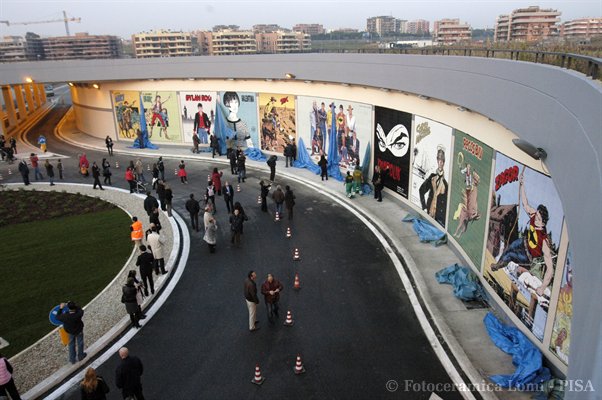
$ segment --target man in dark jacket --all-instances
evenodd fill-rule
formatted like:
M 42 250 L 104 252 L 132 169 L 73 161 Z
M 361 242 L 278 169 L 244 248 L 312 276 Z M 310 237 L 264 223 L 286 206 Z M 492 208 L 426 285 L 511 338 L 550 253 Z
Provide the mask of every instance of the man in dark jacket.
M 157 167 L 159 171 L 160 175 L 162 181 L 165 181 L 165 168 L 164 163 L 161 156 L 160 156 L 158 161 L 157 163 Z
M 222 189 L 222 192 L 224 196 L 224 200 L 226 203 L 227 209 L 229 214 L 233 212 L 234 208 L 234 204 L 233 200 L 234 194 L 233 186 L 227 181 L 226 181 Z
M 189 212 L 191 221 L 192 229 L 195 229 L 198 233 L 199 229 L 199 225 L 198 218 L 200 210 L 200 206 L 198 202 L 194 199 L 194 194 L 190 194 L 190 199 L 186 202 L 185 207 L 188 212 Z
M 293 219 L 293 208 L 295 204 L 295 198 L 296 198 L 293 192 L 290 188 L 290 186 L 286 185 L 285 190 L 284 199 L 286 210 L 287 208 L 288 219 L 291 220 Z
M 267 198 L 271 186 L 270 185 L 266 185 L 264 181 L 262 179 L 260 182 L 260 189 L 261 205 L 261 209 L 263 212 L 267 212 Z
M 283 289 L 283 285 L 279 281 L 274 278 L 272 274 L 267 274 L 267 280 L 262 284 L 261 291 L 264 296 L 267 310 L 268 314 L 268 319 L 270 323 L 274 323 L 274 315 L 277 319 L 279 316 L 279 299 L 280 293 Z
M 277 156 L 273 155 L 268 159 L 268 161 L 266 162 L 269 167 L 270 167 L 270 181 L 273 182 L 275 178 Z
M 154 266 L 154 258 L 152 254 L 147 251 L 147 247 L 141 244 L 139 248 L 141 252 L 137 259 L 136 265 L 139 266 L 140 273 L 141 279 L 143 283 L 145 296 L 149 296 L 148 289 L 150 287 L 151 294 L 155 294 L 153 278 L 152 274 Z
M 84 340 L 83 331 L 84 325 L 82 320 L 84 313 L 83 309 L 70 300 L 68 303 L 61 303 L 57 318 L 63 324 L 63 328 L 69 336 L 69 360 L 71 364 L 75 364 L 77 355 L 77 361 L 83 360 L 87 355 L 84 351 Z M 69 309 L 67 313 L 62 313 L 65 306 Z M 77 343 L 77 353 L 76 350 L 76 341 Z
M 238 151 L 237 154 L 237 167 L 238 179 L 238 183 L 243 182 L 245 182 L 246 176 L 246 157 L 242 151 Z
M 256 307 L 259 302 L 257 295 L 257 287 L 255 281 L 256 277 L 256 273 L 254 271 L 250 271 L 247 278 L 244 283 L 244 296 L 248 307 L 249 313 L 249 329 L 252 333 L 260 328 L 256 326 L 259 321 L 256 320 Z
M 243 229 L 243 217 L 238 209 L 234 209 L 233 213 L 230 217 L 231 231 L 231 243 L 237 246 L 241 245 L 240 244 L 240 239 Z
M 29 169 L 27 163 L 25 159 L 23 159 L 19 162 L 18 169 L 22 176 L 23 182 L 26 185 L 30 185 L 29 176 Z
M 144 208 L 147 213 L 148 216 L 150 217 L 154 208 L 158 208 L 160 207 L 158 202 L 156 198 L 152 195 L 150 191 L 147 191 L 146 194 L 147 196 L 144 201 Z
M 374 172 L 372 180 L 374 187 L 374 197 L 378 202 L 382 202 L 382 191 L 384 187 L 386 178 L 387 178 L 389 170 L 388 167 L 384 170 L 380 168 L 377 164 L 374 168 Z
M 122 395 L 124 399 L 134 396 L 135 400 L 145 400 L 142 391 L 141 377 L 143 373 L 143 365 L 140 359 L 134 356 L 129 356 L 129 350 L 123 346 L 119 351 L 119 355 L 122 360 L 116 369 L 116 386 L 122 390 Z
M 96 189 L 97 185 L 100 189 L 100 190 L 104 190 L 101 184 L 100 179 L 100 169 L 96 162 L 93 162 L 92 167 L 92 175 L 94 180 L 93 185 L 93 189 Z
M 283 154 L 285 157 L 285 167 L 288 168 L 289 166 L 289 160 L 292 167 L 293 158 L 292 151 L 293 153 L 292 143 L 291 145 L 290 143 L 285 146 Z
M 233 149 L 228 155 L 228 157 L 231 169 L 231 173 L 234 175 L 237 174 L 237 158 L 236 153 Z

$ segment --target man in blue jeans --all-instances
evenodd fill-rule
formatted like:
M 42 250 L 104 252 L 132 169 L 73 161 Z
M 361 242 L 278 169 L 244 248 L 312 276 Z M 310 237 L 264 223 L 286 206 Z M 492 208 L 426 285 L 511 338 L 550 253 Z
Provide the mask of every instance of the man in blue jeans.
M 70 300 L 67 304 L 61 302 L 59 312 L 57 316 L 58 320 L 63 323 L 63 327 L 69 336 L 69 360 L 71 364 L 76 364 L 76 355 L 77 357 L 77 361 L 82 361 L 87 355 L 84 351 L 84 340 L 83 331 L 84 325 L 82 319 L 84 312 L 82 308 L 78 306 Z M 63 310 L 66 305 L 68 309 L 68 313 L 63 313 Z M 76 341 L 77 343 L 77 355 L 76 353 Z

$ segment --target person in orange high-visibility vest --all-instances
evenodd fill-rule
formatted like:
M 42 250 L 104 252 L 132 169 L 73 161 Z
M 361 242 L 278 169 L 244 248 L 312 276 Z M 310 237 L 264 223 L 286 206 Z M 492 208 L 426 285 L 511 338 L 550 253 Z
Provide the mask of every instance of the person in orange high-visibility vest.
M 143 227 L 142 223 L 134 216 L 132 219 L 133 222 L 130 228 L 131 232 L 131 239 L 134 243 L 137 249 L 142 243 L 142 240 L 144 236 Z

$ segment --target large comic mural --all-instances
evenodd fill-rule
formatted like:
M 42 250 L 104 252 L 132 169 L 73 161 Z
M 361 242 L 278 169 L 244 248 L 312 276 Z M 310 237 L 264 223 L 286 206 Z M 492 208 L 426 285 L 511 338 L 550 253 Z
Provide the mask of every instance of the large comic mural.
M 254 93 L 228 91 L 218 93 L 216 108 L 216 112 L 222 115 L 226 124 L 232 131 L 236 132 L 236 146 L 241 148 L 250 147 L 259 147 L 259 141 L 257 117 L 257 95 Z
M 261 121 L 260 128 L 261 126 L 260 139 L 261 149 L 270 152 L 274 152 L 282 154 L 286 145 L 292 142 L 296 137 L 295 95 L 259 93 L 259 114 Z
M 346 169 L 351 165 L 363 161 L 365 153 L 372 136 L 372 105 L 365 104 L 328 98 L 306 97 L 300 95 L 297 100 L 298 130 L 298 137 L 302 138 L 309 155 L 314 161 L 318 161 L 322 153 L 328 155 L 330 142 L 329 137 L 332 131 L 332 113 L 330 105 L 334 104 L 336 113 L 335 118 L 337 141 L 336 140 L 341 169 Z
M 459 130 L 454 130 L 454 157 L 449 161 L 453 163 L 452 172 L 452 183 L 450 189 L 450 203 L 448 209 L 448 232 L 453 235 L 458 243 L 463 249 L 478 269 L 481 265 L 482 255 L 486 225 L 486 216 L 489 199 L 489 188 L 493 151 L 490 147 Z
M 192 143 L 193 133 L 197 133 L 200 140 L 200 147 L 209 147 L 209 136 L 212 131 L 215 117 L 216 92 L 194 91 L 181 91 L 179 95 L 180 102 L 179 106 L 183 132 L 183 140 L 187 143 Z
M 572 304 L 573 291 L 572 284 L 573 273 L 572 264 L 572 255 L 569 248 L 566 258 L 558 300 L 556 311 L 556 315 L 553 327 L 550 345 L 550 350 L 560 358 L 564 363 L 568 365 L 571 336 Z
M 148 134 L 148 138 L 153 142 L 182 142 L 180 119 L 176 92 L 160 91 L 141 91 L 142 107 L 144 111 Z
M 527 167 L 498 152 L 496 156 L 495 178 L 493 183 L 488 237 L 482 275 L 513 312 L 539 340 L 543 339 L 557 261 L 558 247 L 564 216 L 560 201 L 551 178 Z
M 140 96 L 138 91 L 112 91 L 111 94 L 113 101 L 115 119 L 117 124 L 117 131 L 120 139 L 129 139 L 133 140 L 137 138 L 137 130 L 140 129 Z
M 386 187 L 398 193 L 407 198 L 408 194 L 410 161 L 410 153 L 412 114 L 376 106 L 375 111 L 374 158 L 374 165 L 378 165 L 382 169 L 388 169 L 388 178 L 384 182 Z
M 422 117 L 414 116 L 413 137 L 414 142 L 412 164 L 412 185 L 410 195 L 411 201 L 438 222 L 441 226 L 445 228 L 451 166 L 450 160 L 452 140 L 452 128 L 443 124 Z

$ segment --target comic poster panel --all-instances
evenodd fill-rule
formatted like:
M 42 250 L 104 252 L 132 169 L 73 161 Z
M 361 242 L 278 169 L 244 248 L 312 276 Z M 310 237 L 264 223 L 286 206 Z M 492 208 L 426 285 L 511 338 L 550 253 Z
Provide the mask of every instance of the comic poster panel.
M 149 140 L 152 142 L 182 142 L 180 119 L 178 107 L 178 101 L 176 92 L 158 91 L 143 91 L 141 94 L 145 115 Z
M 374 165 L 377 165 L 384 170 L 388 168 L 388 177 L 384 182 L 385 186 L 407 198 L 408 194 L 410 161 L 410 153 L 412 114 L 396 110 L 380 107 L 375 107 L 374 160 Z
M 261 150 L 282 154 L 287 144 L 292 143 L 292 139 L 296 139 L 295 95 L 279 94 L 259 93 L 259 116 L 261 120 L 260 125 L 261 130 L 260 137 Z
M 490 179 L 493 151 L 489 146 L 458 130 L 454 130 L 454 154 L 450 161 L 453 165 L 452 169 L 450 189 L 450 200 L 448 210 L 447 231 L 451 233 L 478 269 L 481 265 L 486 225 L 486 215 L 488 211 Z
M 363 161 L 365 153 L 372 136 L 372 105 L 328 98 L 299 96 L 297 100 L 298 130 L 298 137 L 303 140 L 308 153 L 314 161 L 318 161 L 322 153 L 327 155 L 329 151 L 330 135 L 332 131 L 332 114 L 330 105 L 334 103 L 336 112 L 335 119 L 338 148 L 341 169 L 346 171 L 350 164 Z
M 213 125 L 215 117 L 216 92 L 206 91 L 183 91 L 179 92 L 180 102 L 180 114 L 182 123 L 183 135 L 183 139 L 185 143 L 192 143 L 193 132 L 196 130 L 200 140 L 200 147 L 209 147 L 209 135 L 213 130 Z
M 543 340 L 544 331 L 547 318 L 557 258 L 558 247 L 564 216 L 561 203 L 551 178 L 519 163 L 499 152 L 496 155 L 495 177 L 491 187 L 492 200 L 486 248 L 482 271 L 485 278 L 495 291 L 515 314 L 531 331 L 539 340 Z
M 572 288 L 572 279 L 573 275 L 572 264 L 572 255 L 569 247 L 567 253 L 558 300 L 550 345 L 550 350 L 563 362 L 568 365 L 571 336 L 572 304 L 572 299 L 573 295 Z
M 230 129 L 237 132 L 237 141 L 236 146 L 241 148 L 250 147 L 259 147 L 259 142 L 257 114 L 257 94 L 248 92 L 232 92 L 219 92 L 216 107 L 216 112 L 221 112 Z
M 139 112 L 140 94 L 136 91 L 112 91 L 111 93 L 113 101 L 114 111 L 118 132 L 119 139 L 136 139 L 136 132 L 140 127 L 140 116 Z
M 412 165 L 412 184 L 410 196 L 412 202 L 418 206 L 444 227 L 447 214 L 447 207 L 451 166 L 450 162 L 452 138 L 452 127 L 418 116 L 414 116 L 413 137 L 414 142 Z

